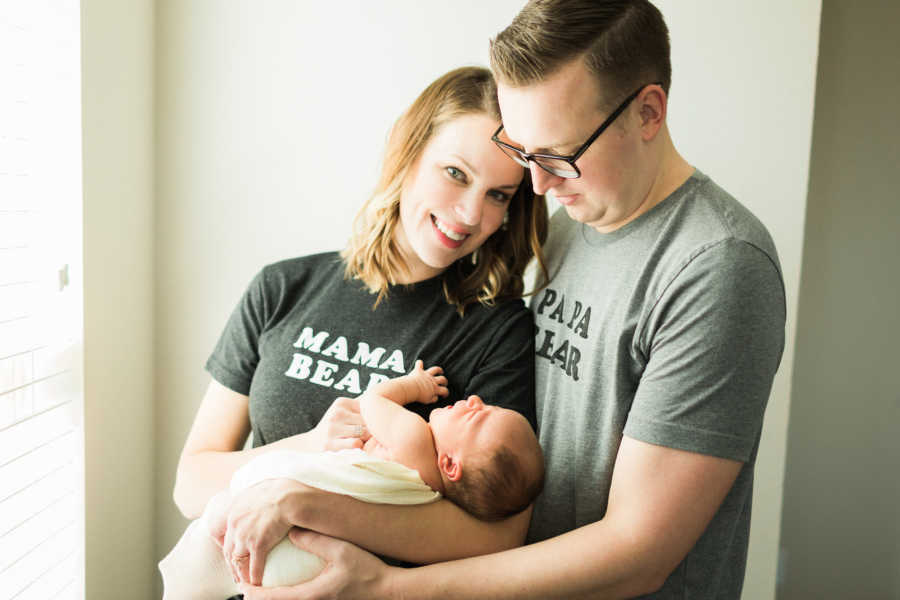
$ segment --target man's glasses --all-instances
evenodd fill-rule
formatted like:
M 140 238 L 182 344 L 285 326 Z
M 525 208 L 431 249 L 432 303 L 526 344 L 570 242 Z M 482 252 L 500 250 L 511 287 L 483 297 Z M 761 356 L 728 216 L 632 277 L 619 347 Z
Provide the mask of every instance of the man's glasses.
M 529 163 L 533 162 L 546 171 L 556 176 L 568 179 L 574 179 L 580 177 L 581 173 L 575 163 L 597 138 L 603 133 L 640 93 L 647 86 L 643 85 L 623 101 L 595 131 L 579 149 L 573 154 L 568 156 L 540 153 L 529 153 L 506 142 L 502 141 L 498 137 L 503 128 L 502 123 L 490 139 L 501 148 L 500 149 L 517 163 L 526 168 L 530 167 Z

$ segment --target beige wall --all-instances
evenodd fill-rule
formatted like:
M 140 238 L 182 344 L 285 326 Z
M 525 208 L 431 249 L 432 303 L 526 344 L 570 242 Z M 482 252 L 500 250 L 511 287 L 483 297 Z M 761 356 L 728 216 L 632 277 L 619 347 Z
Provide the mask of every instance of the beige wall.
M 85 0 L 81 1 L 82 36 L 84 291 L 84 401 L 86 526 L 86 599 L 150 598 L 154 580 L 155 466 L 154 444 L 153 315 L 153 208 L 154 164 L 153 47 L 154 25 L 152 0 Z
M 796 351 L 785 483 L 782 540 L 784 556 L 778 599 L 848 598 L 861 599 L 900 598 L 900 387 L 897 382 L 897 341 L 900 336 L 900 193 L 896 182 L 900 156 L 900 119 L 896 118 L 900 84 L 900 41 L 893 26 L 900 21 L 900 5 L 894 2 L 825 0 L 823 4 L 820 55 Z

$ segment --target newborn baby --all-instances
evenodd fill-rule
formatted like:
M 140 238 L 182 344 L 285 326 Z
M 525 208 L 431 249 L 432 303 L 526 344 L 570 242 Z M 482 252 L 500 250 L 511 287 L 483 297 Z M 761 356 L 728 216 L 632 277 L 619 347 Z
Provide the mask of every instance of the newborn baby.
M 358 398 L 361 415 L 371 436 L 362 449 L 315 453 L 272 451 L 250 461 L 234 474 L 229 488 L 232 495 L 265 479 L 287 477 L 330 492 L 347 494 L 363 501 L 398 504 L 415 504 L 433 501 L 443 495 L 481 520 L 499 520 L 525 509 L 541 491 L 544 473 L 542 451 L 528 421 L 515 411 L 484 404 L 477 395 L 430 413 L 429 422 L 402 407 L 411 402 L 432 403 L 449 393 L 440 367 L 425 369 L 419 360 L 411 373 L 373 385 Z M 164 580 L 164 600 L 221 600 L 239 592 L 221 550 L 209 534 L 208 524 L 216 521 L 229 504 L 228 491 L 211 499 L 202 517 L 192 523 L 173 550 L 158 564 Z M 263 587 L 293 585 L 314 577 L 324 566 L 319 558 L 292 545 L 286 537 L 268 553 L 262 583 Z

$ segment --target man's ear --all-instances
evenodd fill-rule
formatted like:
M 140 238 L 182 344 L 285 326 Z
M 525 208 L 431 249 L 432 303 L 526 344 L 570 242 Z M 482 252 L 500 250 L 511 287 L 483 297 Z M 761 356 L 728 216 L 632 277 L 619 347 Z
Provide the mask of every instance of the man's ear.
M 646 142 L 654 138 L 664 122 L 667 110 L 667 96 L 661 87 L 655 85 L 650 87 L 640 94 L 637 100 L 640 104 L 640 112 L 642 136 Z
M 461 478 L 462 472 L 461 463 L 447 453 L 441 453 L 438 459 L 438 463 L 441 473 L 449 480 L 455 482 Z

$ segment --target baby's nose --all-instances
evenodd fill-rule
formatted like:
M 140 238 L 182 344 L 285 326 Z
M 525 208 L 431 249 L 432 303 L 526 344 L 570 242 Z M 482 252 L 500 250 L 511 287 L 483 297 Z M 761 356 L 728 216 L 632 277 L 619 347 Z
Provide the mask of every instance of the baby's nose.
M 477 395 L 472 395 L 466 400 L 466 404 L 468 408 L 475 410 L 479 409 L 484 406 L 483 401 Z

